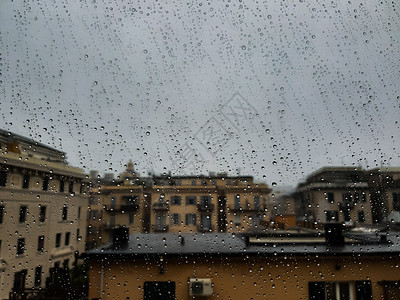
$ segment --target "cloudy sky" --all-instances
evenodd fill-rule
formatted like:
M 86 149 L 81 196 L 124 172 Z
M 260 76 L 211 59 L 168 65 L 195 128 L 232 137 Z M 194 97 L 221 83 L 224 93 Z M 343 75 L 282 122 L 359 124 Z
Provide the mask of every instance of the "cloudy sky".
M 85 1 L 18 1 L 0 0 L 0 127 L 35 139 L 66 152 L 70 163 L 88 170 L 119 173 L 130 158 L 140 173 L 171 171 L 175 174 L 195 174 L 225 171 L 231 175 L 248 174 L 268 183 L 295 184 L 316 169 L 326 165 L 341 165 L 371 167 L 383 165 L 400 166 L 399 135 L 400 87 L 400 5 L 395 1 L 224 1 L 213 2 L 185 1 Z

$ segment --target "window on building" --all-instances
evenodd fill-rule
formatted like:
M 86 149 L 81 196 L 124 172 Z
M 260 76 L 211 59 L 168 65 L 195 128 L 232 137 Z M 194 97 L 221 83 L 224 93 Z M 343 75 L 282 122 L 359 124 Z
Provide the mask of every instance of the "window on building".
M 27 206 L 20 206 L 19 217 L 19 223 L 22 223 L 26 222 L 27 216 Z
M 66 181 L 62 180 L 60 182 L 60 191 L 61 193 L 65 192 L 65 182 Z
M 309 282 L 309 300 L 330 299 L 353 299 L 353 295 L 356 295 L 356 299 L 365 299 L 372 300 L 372 290 L 370 281 L 341 282 L 327 282 L 322 281 L 318 282 Z
M 165 226 L 166 224 L 166 215 L 164 214 L 156 214 L 155 218 L 156 224 L 156 226 Z
M 71 195 L 74 191 L 74 183 L 75 182 L 71 181 L 69 183 L 69 192 Z
M 175 213 L 171 215 L 171 225 L 180 225 L 180 214 Z
M 186 205 L 196 205 L 196 200 L 197 202 L 196 196 L 186 196 Z
M 2 240 L 0 240 L 0 257 L 2 257 Z
M 194 186 L 198 183 L 197 182 L 196 180 L 192 180 L 191 183 L 192 186 Z
M 62 220 L 65 221 L 67 220 L 68 214 L 68 208 L 65 204 L 62 209 Z
M 43 252 L 44 250 L 44 243 L 45 239 L 43 235 L 42 235 L 38 237 L 38 244 L 37 251 L 39 252 Z
M 7 182 L 7 171 L 3 169 L 3 170 L 0 171 L 0 186 L 6 186 Z
M 211 205 L 211 197 L 209 196 L 200 196 L 200 205 L 204 207 L 210 207 Z
M 358 192 L 355 192 L 354 195 L 354 203 L 358 203 L 360 199 L 360 197 Z
M 238 193 L 235 197 L 234 202 L 234 208 L 236 209 L 240 209 L 240 196 Z
M 255 210 L 259 210 L 261 209 L 260 200 L 260 196 L 256 195 L 253 197 L 254 201 L 254 208 Z
M 359 212 L 358 210 L 358 222 L 362 223 L 366 222 L 365 221 L 364 211 L 360 210 Z
M 240 226 L 241 224 L 241 220 L 239 214 L 236 214 L 235 217 L 235 226 Z
M 175 282 L 167 281 L 145 281 L 144 284 L 144 300 L 151 300 L 156 299 L 171 300 L 175 299 Z
M 393 210 L 396 211 L 400 211 L 400 193 L 394 193 L 392 194 L 393 206 Z
M 43 223 L 44 222 L 46 221 L 46 213 L 47 207 L 45 206 L 40 206 L 39 211 L 39 222 Z
M 171 205 L 181 205 L 181 196 L 178 196 L 174 195 L 176 196 L 171 196 Z
M 3 224 L 4 220 L 4 217 L 5 207 L 1 205 L 0 208 L 0 224 Z
M 78 228 L 76 232 L 76 240 L 79 241 L 81 239 L 80 234 L 80 229 Z
M 130 225 L 134 224 L 134 215 L 135 214 L 131 213 L 129 215 L 129 223 Z
M 201 225 L 202 229 L 206 229 L 207 230 L 211 228 L 211 216 L 209 215 L 202 214 L 201 217 Z
M 19 238 L 17 242 L 17 255 L 21 255 L 24 254 L 25 250 L 25 238 Z
M 61 246 L 61 233 L 57 233 L 56 236 L 56 240 L 55 247 L 58 248 Z
M 117 198 L 113 197 L 111 199 L 111 209 L 115 209 L 116 207 L 116 199 Z
M 28 189 L 29 187 L 30 179 L 30 175 L 28 174 L 24 174 L 23 179 L 23 189 Z
M 70 243 L 70 237 L 71 233 L 70 232 L 66 232 L 65 237 L 65 246 L 68 246 Z
M 41 285 L 42 277 L 42 266 L 39 266 L 35 268 L 35 283 L 34 283 L 36 287 L 42 286 Z
M 361 195 L 362 202 L 365 203 L 367 202 L 367 196 L 365 192 L 362 192 Z
M 186 214 L 185 217 L 185 224 L 188 225 L 196 225 L 196 214 Z
M 328 211 L 324 212 L 326 213 L 326 222 L 338 222 L 339 220 L 339 215 L 337 210 L 330 210 L 332 211 Z
M 69 267 L 69 259 L 65 259 L 63 262 L 63 267 L 64 269 L 68 269 Z
M 49 183 L 49 179 L 48 177 L 44 177 L 43 179 L 42 186 L 42 190 L 47 191 L 48 189 Z
M 79 206 L 78 209 L 78 219 L 82 218 L 81 217 L 81 206 Z
M 327 199 L 329 203 L 334 203 L 334 193 L 332 192 L 328 192 L 327 195 Z
M 351 217 L 350 212 L 348 209 L 344 209 L 343 212 L 343 217 L 345 222 L 347 222 L 351 221 Z

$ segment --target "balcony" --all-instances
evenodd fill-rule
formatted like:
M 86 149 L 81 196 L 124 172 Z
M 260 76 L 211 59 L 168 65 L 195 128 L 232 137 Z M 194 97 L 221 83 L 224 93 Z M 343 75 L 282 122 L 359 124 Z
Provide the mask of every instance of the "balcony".
M 105 206 L 105 210 L 108 212 L 117 212 L 115 213 L 127 212 L 138 211 L 139 207 L 139 205 L 137 204 L 130 204 L 128 205 L 122 205 L 118 207 L 116 206 L 107 205 Z
M 212 232 L 213 230 L 213 226 L 209 225 L 210 226 L 204 226 L 200 224 L 200 225 L 197 226 L 198 233 L 199 232 Z
M 169 211 L 169 203 L 163 202 L 155 202 L 157 203 L 153 203 L 153 210 L 156 211 Z
M 339 208 L 342 210 L 352 210 L 354 208 L 355 204 L 352 202 L 343 202 L 339 203 Z
M 198 204 L 197 207 L 200 212 L 210 212 L 214 210 L 214 204 L 204 203 L 202 204 Z
M 163 224 L 155 224 L 157 225 L 152 225 L 153 232 L 167 232 L 169 229 L 169 225 Z
M 260 213 L 265 211 L 265 208 L 259 207 L 251 207 L 250 205 L 246 205 L 243 207 L 229 207 L 229 210 L 233 212 L 239 212 L 258 213 L 256 212 Z

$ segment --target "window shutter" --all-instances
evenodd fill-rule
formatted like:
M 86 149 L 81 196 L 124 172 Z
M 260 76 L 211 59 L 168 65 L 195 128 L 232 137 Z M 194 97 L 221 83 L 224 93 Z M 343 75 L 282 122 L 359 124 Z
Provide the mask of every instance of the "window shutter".
M 356 281 L 356 300 L 372 300 L 372 289 L 371 282 L 369 281 Z
M 312 300 L 325 300 L 325 283 L 323 282 L 309 282 L 309 299 Z

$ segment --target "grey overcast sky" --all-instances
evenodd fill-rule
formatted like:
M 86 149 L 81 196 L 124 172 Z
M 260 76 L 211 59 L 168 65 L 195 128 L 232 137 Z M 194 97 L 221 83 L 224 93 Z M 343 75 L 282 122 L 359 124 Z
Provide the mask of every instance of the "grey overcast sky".
M 400 5 L 398 1 L 183 1 L 20 1 L 0 0 L 0 86 L 1 90 L 0 127 L 35 139 L 66 152 L 70 163 L 88 170 L 119 173 L 130 158 L 136 163 L 136 169 L 143 175 L 171 170 L 175 174 L 205 174 L 210 171 L 227 171 L 230 175 L 247 174 L 271 184 L 295 184 L 316 169 L 326 165 L 343 165 L 369 167 L 384 165 L 399 166 L 400 64 Z

